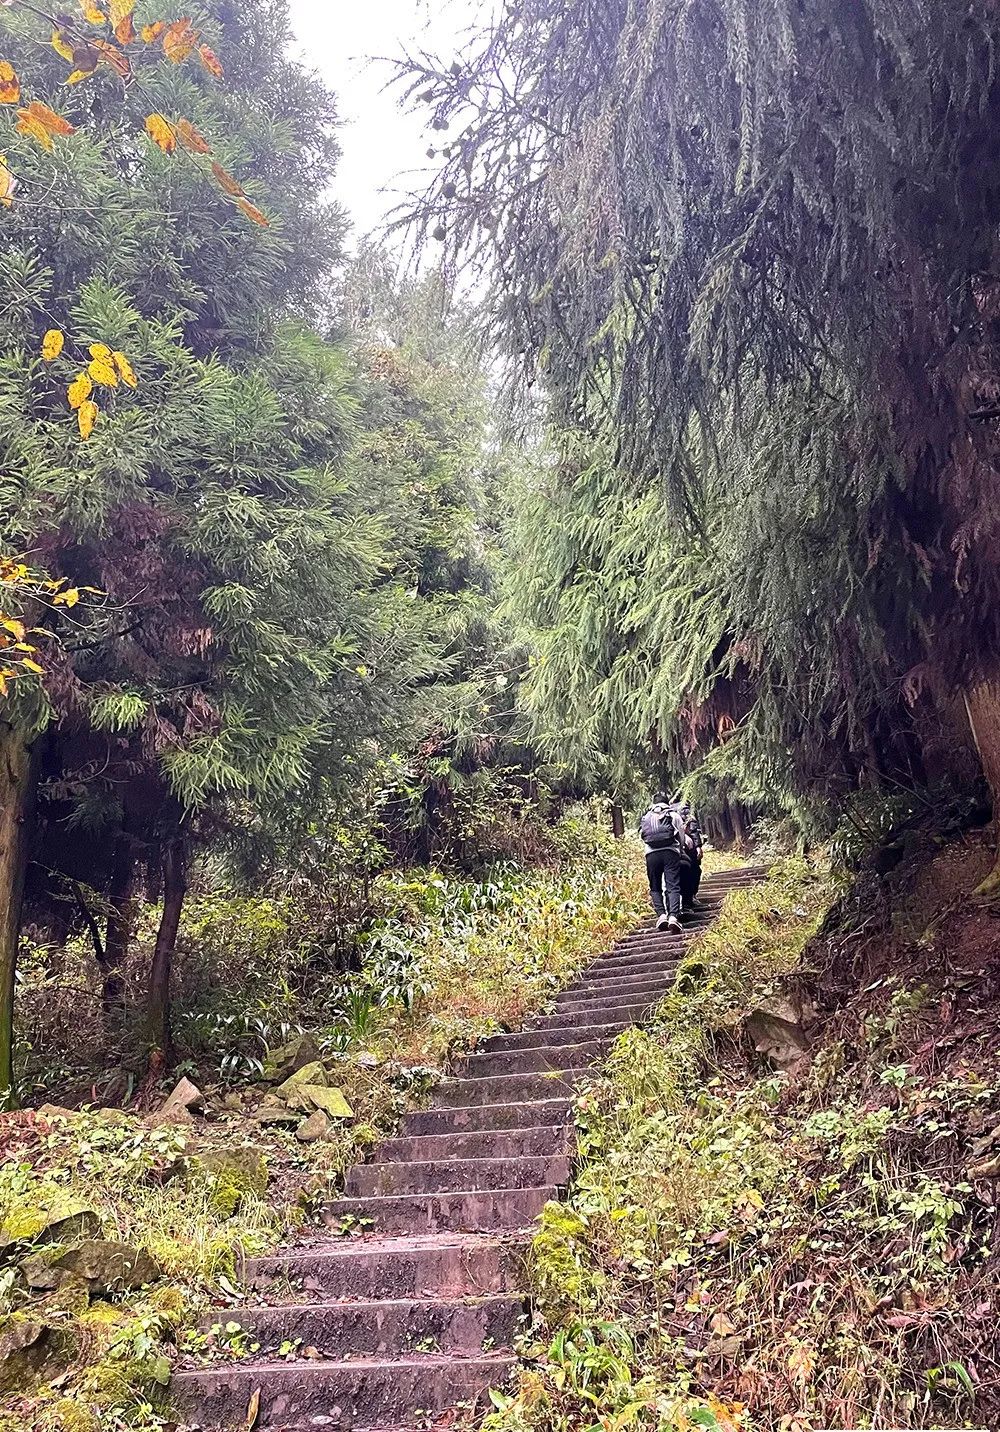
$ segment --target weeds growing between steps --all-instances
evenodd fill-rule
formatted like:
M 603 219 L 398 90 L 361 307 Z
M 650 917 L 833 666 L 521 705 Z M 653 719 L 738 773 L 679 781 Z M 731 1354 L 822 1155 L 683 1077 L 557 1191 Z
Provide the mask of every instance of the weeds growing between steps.
M 882 917 L 824 873 L 797 861 L 783 863 L 763 885 L 729 896 L 722 918 L 693 948 L 651 1028 L 623 1033 L 600 1076 L 579 1100 L 580 1164 L 567 1203 L 548 1205 L 532 1252 L 536 1323 L 523 1348 L 524 1366 L 514 1395 L 496 1394 L 487 1432 L 606 1432 L 637 1428 L 804 1432 L 817 1428 L 995 1426 L 1000 1402 L 993 1332 L 997 1310 L 996 1185 L 983 1151 L 1000 1145 L 1000 1066 L 989 1030 L 998 992 L 995 955 L 949 970 L 940 925 L 921 928 L 920 943 L 899 934 L 901 914 L 938 853 L 929 853 L 886 895 Z M 780 987 L 812 990 L 820 1006 L 806 1013 L 807 1054 L 790 1073 L 770 1068 L 746 1038 L 745 1018 Z M 828 971 L 842 966 L 847 951 L 852 975 L 830 994 Z
M 384 878 L 380 917 L 367 934 L 368 957 L 360 974 L 307 1002 L 283 979 L 282 950 L 291 915 L 268 902 L 227 911 L 207 901 L 194 904 L 188 940 L 231 941 L 230 960 L 242 970 L 242 997 L 254 981 L 259 1028 L 285 1040 L 300 1028 L 309 1033 L 356 1115 L 317 1143 L 301 1144 L 291 1129 L 253 1121 L 275 1053 L 260 1036 L 248 1062 L 243 1034 L 250 1021 L 232 1021 L 232 988 L 224 985 L 201 1010 L 188 1008 L 187 1028 L 216 1031 L 213 1045 L 192 1043 L 185 1070 L 206 1090 L 206 1109 L 178 1127 L 147 1114 L 112 1108 L 6 1115 L 0 1127 L 0 1432 L 150 1432 L 165 1425 L 163 1387 L 180 1347 L 202 1359 L 243 1357 L 253 1350 L 235 1321 L 223 1317 L 210 1335 L 192 1331 L 207 1304 L 236 1303 L 236 1251 L 262 1253 L 308 1223 L 311 1208 L 328 1198 L 346 1172 L 435 1078 L 447 1055 L 504 1024 L 516 1024 L 634 924 L 644 898 L 641 853 L 635 843 L 614 841 L 594 810 L 572 812 L 555 832 L 559 859 L 542 867 L 500 869 L 477 881 L 416 869 Z M 106 1288 L 44 1269 L 56 1265 L 81 1234 L 147 1251 L 162 1273 L 144 1288 Z M 240 1042 L 229 1052 L 218 1042 L 228 1027 Z

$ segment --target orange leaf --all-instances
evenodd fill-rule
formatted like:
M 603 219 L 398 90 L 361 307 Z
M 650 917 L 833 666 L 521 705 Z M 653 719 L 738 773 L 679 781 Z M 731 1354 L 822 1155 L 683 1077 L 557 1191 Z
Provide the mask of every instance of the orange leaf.
M 134 371 L 128 359 L 122 352 L 115 350 L 112 355 L 114 363 L 123 382 L 133 389 L 137 387 L 137 379 Z
M 60 30 L 57 29 L 52 31 L 51 42 L 52 48 L 63 58 L 69 62 L 73 62 L 74 52 L 74 48 L 72 44 Z
M 242 197 L 244 191 L 237 181 L 219 164 L 213 160 L 211 167 L 212 173 L 222 189 L 228 194 L 234 197 Z
M 0 104 L 17 104 L 20 99 L 20 84 L 14 68 L 8 61 L 0 60 Z
M 49 329 L 44 335 L 41 348 L 41 355 L 44 361 L 51 362 L 61 354 L 64 346 L 64 335 L 59 329 Z
M 114 365 L 109 359 L 95 358 L 88 365 L 88 373 L 93 382 L 101 386 L 118 387 L 118 374 Z
M 0 205 L 9 208 L 13 205 L 13 196 L 16 186 L 16 180 L 7 166 L 6 155 L 0 154 Z
M 189 152 L 197 154 L 210 154 L 210 147 L 205 139 L 193 125 L 186 118 L 182 118 L 177 121 L 175 128 L 178 139 Z
M 127 78 L 131 73 L 131 66 L 128 58 L 118 47 L 100 39 L 94 39 L 92 43 L 109 65 L 122 78 Z
M 33 138 L 47 150 L 52 150 L 53 146 L 51 136 L 47 128 L 36 119 L 26 110 L 21 109 L 17 113 L 19 118 L 15 127 L 18 132 L 26 134 Z
M 205 70 L 217 79 L 222 79 L 224 75 L 223 66 L 212 49 L 206 45 L 200 45 L 199 50 L 199 57 Z
M 79 433 L 84 440 L 88 439 L 92 432 L 99 413 L 96 403 L 88 399 L 80 404 L 77 414 Z
M 131 14 L 124 17 L 115 25 L 114 32 L 116 40 L 122 45 L 127 45 L 133 41 L 135 37 L 134 23 Z
M 148 116 L 145 121 L 145 129 L 154 142 L 167 154 L 171 154 L 176 150 L 177 140 L 173 126 L 160 114 L 155 113 Z
M 157 21 L 143 26 L 141 30 L 141 37 L 144 43 L 148 44 L 153 43 L 158 39 L 166 27 L 165 23 L 162 19 Z
M 163 33 L 162 42 L 165 55 L 173 64 L 178 64 L 187 59 L 197 44 L 198 34 L 193 28 L 189 17 L 182 17 L 168 26 Z
M 68 402 L 71 408 L 79 409 L 83 402 L 90 397 L 93 390 L 93 384 L 88 374 L 81 371 L 70 384 L 67 391 Z
M 262 227 L 266 228 L 270 227 L 269 221 L 265 214 L 256 206 L 243 196 L 237 202 L 237 207 L 250 219 L 256 224 Z

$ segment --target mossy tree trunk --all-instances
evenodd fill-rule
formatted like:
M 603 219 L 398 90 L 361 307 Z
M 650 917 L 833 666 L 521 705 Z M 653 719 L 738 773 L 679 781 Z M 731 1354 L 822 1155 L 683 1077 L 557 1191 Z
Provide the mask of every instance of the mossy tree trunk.
M 163 854 L 163 909 L 155 943 L 150 972 L 147 1007 L 147 1031 L 152 1064 L 163 1065 L 171 1061 L 173 1053 L 170 1012 L 170 983 L 176 942 L 186 889 L 187 851 L 184 835 L 176 835 L 168 841 Z
M 16 1100 L 13 1071 L 15 979 L 23 895 L 37 780 L 36 741 L 29 741 L 21 728 L 6 722 L 0 722 L 0 1107 L 14 1107 Z
M 102 1003 L 106 1017 L 122 1005 L 123 989 L 121 970 L 134 929 L 136 914 L 134 896 L 135 872 L 135 858 L 131 840 L 124 834 L 118 839 L 108 896 L 109 907 L 101 965 L 102 975 Z

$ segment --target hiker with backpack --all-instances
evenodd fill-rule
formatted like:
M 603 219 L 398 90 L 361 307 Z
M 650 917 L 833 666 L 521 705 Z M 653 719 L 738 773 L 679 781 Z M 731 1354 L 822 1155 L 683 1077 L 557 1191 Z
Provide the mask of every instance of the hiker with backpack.
M 682 911 L 694 911 L 701 908 L 697 895 L 701 880 L 704 837 L 697 819 L 687 802 L 683 802 L 677 807 L 683 827 L 680 876 Z
M 679 810 L 662 794 L 640 819 L 639 834 L 644 846 L 651 901 L 657 917 L 656 928 L 674 934 L 680 933 L 682 850 L 686 842 Z

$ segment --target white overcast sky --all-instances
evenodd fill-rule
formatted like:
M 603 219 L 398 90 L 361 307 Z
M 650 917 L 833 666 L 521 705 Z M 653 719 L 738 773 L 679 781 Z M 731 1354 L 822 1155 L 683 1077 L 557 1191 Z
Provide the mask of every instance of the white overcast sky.
M 451 59 L 460 51 L 463 35 L 472 21 L 488 7 L 479 0 L 352 0 L 291 0 L 290 13 L 295 40 L 294 51 L 322 76 L 337 95 L 342 125 L 340 136 L 343 152 L 334 193 L 353 219 L 356 236 L 378 227 L 400 198 L 398 191 L 413 188 L 412 172 L 428 164 L 425 154 L 432 135 L 423 129 L 424 113 L 408 114 L 398 108 L 395 92 L 383 93 L 390 67 L 372 62 L 373 57 L 399 55 L 404 48 L 429 50 Z

